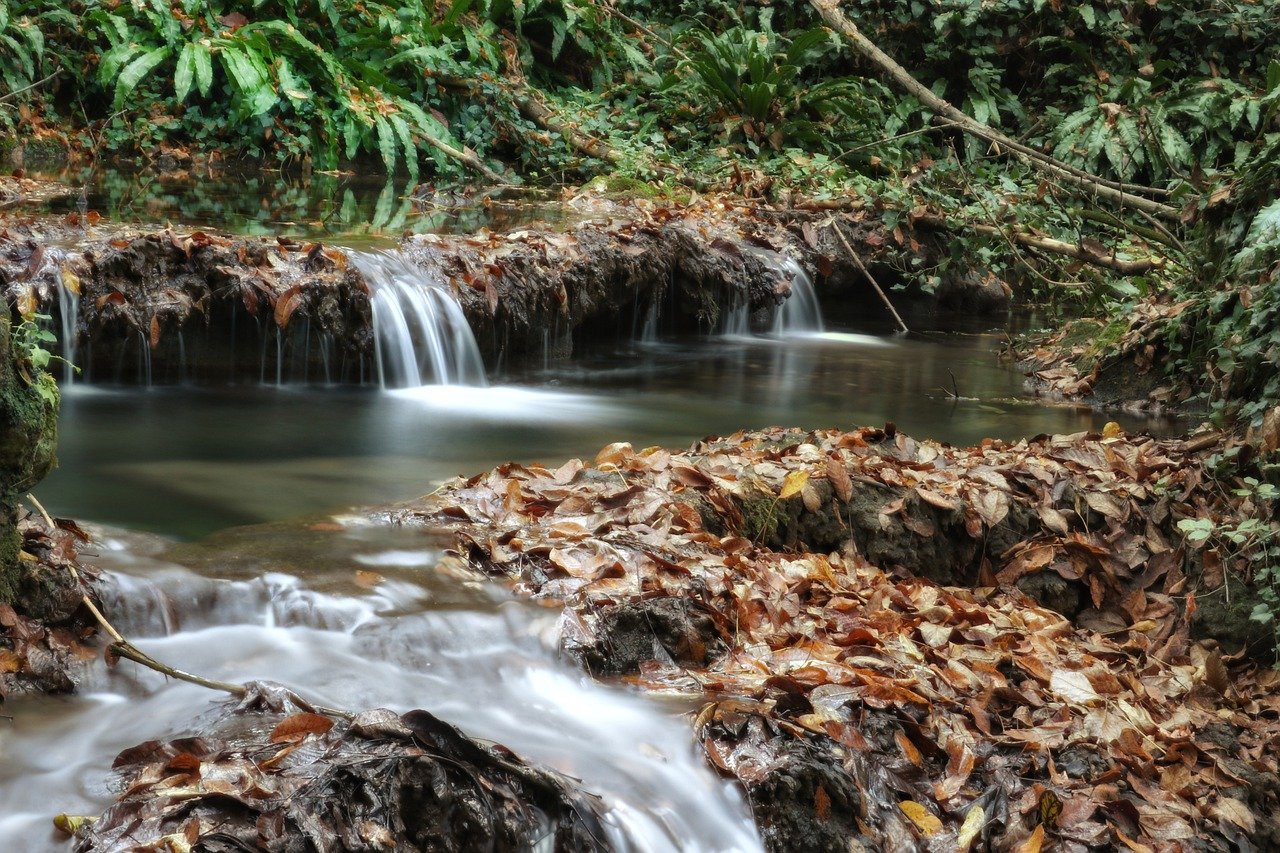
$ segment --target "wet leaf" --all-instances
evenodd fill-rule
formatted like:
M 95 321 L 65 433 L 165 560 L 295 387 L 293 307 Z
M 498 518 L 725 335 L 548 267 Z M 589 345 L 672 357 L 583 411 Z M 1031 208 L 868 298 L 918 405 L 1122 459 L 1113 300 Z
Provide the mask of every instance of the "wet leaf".
M 899 807 L 902 811 L 915 825 L 925 837 L 931 837 L 942 830 L 942 821 L 924 806 L 914 801 L 908 800 L 899 803 Z
M 385 576 L 377 572 L 362 569 L 355 572 L 355 582 L 357 586 L 366 589 L 371 589 L 375 587 L 386 580 Z
M 81 285 L 79 277 L 72 271 L 69 265 L 63 265 L 61 268 L 61 281 L 62 285 L 67 291 L 76 295 L 80 295 L 81 289 Z
M 299 741 L 311 734 L 324 734 L 332 728 L 334 722 L 331 718 L 318 714 L 303 712 L 284 718 L 272 731 L 269 740 L 273 743 Z
M 95 816 L 71 815 L 64 813 L 59 813 L 53 819 L 53 823 L 56 829 L 68 835 L 73 835 L 80 831 L 83 827 L 90 825 L 99 818 Z
M 161 337 L 161 325 L 158 316 L 153 315 L 150 321 L 149 328 L 149 343 L 151 349 L 155 349 L 159 344 Z
M 974 805 L 967 813 L 959 832 L 956 843 L 957 851 L 968 851 L 970 847 L 981 831 L 986 821 L 985 809 L 980 805 Z

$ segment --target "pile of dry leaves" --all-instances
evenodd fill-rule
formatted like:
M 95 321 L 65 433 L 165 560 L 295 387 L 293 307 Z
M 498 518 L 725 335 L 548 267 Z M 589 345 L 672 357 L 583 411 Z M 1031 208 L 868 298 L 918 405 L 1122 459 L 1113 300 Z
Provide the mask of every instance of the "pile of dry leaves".
M 200 735 L 166 742 L 151 741 L 122 752 L 114 764 L 126 787 L 100 819 L 59 816 L 60 826 L 79 835 L 79 852 L 114 850 L 223 852 L 251 850 L 305 851 L 449 850 L 464 851 L 543 849 L 582 851 L 607 849 L 607 834 L 600 820 L 599 802 L 576 791 L 568 779 L 528 766 L 499 747 L 483 747 L 423 710 L 400 715 L 387 710 L 371 710 L 340 720 L 293 706 L 282 688 L 257 682 Z
M 626 674 L 643 687 L 706 696 L 696 727 L 710 762 L 746 785 L 763 835 L 773 849 L 871 850 L 1116 850 L 1264 850 L 1279 846 L 1280 674 L 1188 639 L 1203 605 L 1226 598 L 1221 566 L 1186 551 L 1174 528 L 1179 518 L 1228 510 L 1194 452 L 1206 445 L 1095 433 L 961 448 L 911 440 L 890 428 L 849 432 L 769 430 L 704 441 L 683 454 L 611 444 L 590 467 L 576 460 L 554 469 L 507 465 L 380 515 L 381 520 L 442 528 L 456 540 L 466 566 L 509 577 L 526 594 L 563 600 L 562 642 L 595 671 Z M 1018 586 L 1056 600 L 1054 611 L 1038 606 Z

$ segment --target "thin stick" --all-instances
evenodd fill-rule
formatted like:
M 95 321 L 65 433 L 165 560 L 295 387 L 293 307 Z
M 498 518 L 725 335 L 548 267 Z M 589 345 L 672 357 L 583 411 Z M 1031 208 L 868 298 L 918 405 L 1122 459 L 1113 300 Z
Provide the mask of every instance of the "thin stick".
M 61 72 L 61 69 L 57 69 L 46 77 L 27 86 L 0 97 L 0 103 L 10 100 L 30 90 L 37 88 L 55 77 Z
M 181 670 L 159 661 L 139 649 L 123 636 L 100 611 L 86 592 L 82 592 L 81 601 L 89 610 L 103 629 L 114 641 L 109 647 L 110 651 L 119 657 L 131 660 L 164 675 L 196 685 L 242 697 L 249 693 L 246 685 L 210 679 Z M 348 711 L 313 705 L 291 690 L 286 690 L 285 696 L 297 706 L 322 714 L 351 720 L 355 715 Z M 27 499 L 39 512 L 52 531 L 58 527 L 48 512 L 33 494 L 27 493 Z M 68 563 L 68 568 L 74 580 L 83 589 L 83 582 L 74 564 Z
M 833 159 L 837 160 L 857 152 L 882 145 L 891 142 L 931 132 L 938 131 L 953 127 L 959 126 L 959 122 L 945 122 L 902 133 L 851 148 L 837 155 Z
M 858 253 L 854 251 L 851 245 L 845 236 L 839 224 L 833 222 L 833 228 L 853 260 L 855 264 L 871 284 L 896 321 L 899 327 L 903 333 L 909 333 L 908 328 L 878 283 L 863 263 Z

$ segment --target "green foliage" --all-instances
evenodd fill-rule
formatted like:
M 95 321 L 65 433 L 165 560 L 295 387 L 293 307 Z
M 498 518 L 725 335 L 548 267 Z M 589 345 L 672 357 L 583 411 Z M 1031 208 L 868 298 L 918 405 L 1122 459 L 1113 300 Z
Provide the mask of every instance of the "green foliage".
M 76 28 L 76 18 L 66 9 L 49 3 L 30 0 L 0 0 L 0 96 L 17 95 L 35 84 L 51 71 L 46 33 Z M 5 106 L 12 109 L 13 103 L 0 104 L 0 126 L 11 125 Z
M 10 343 L 15 360 L 26 367 L 33 375 L 30 385 L 48 405 L 56 406 L 58 402 L 56 385 L 43 379 L 41 375 L 53 360 L 66 361 L 51 352 L 49 347 L 57 343 L 56 336 L 44 326 L 51 318 L 47 315 L 37 313 L 25 318 L 11 329 Z
M 1244 477 L 1233 491 L 1237 505 L 1245 511 L 1243 517 L 1230 520 L 1220 520 L 1204 517 L 1181 519 L 1177 526 L 1189 543 L 1215 548 L 1227 569 L 1235 568 L 1241 578 L 1250 581 L 1256 589 L 1259 600 L 1251 614 L 1251 619 L 1270 627 L 1280 662 L 1280 522 L 1275 521 L 1274 511 L 1280 488 L 1254 477 Z M 1225 583 L 1233 581 L 1229 575 Z
M 759 31 L 736 26 L 716 34 L 702 27 L 687 30 L 680 42 L 686 56 L 664 82 L 667 93 L 709 110 L 708 118 L 720 124 L 725 140 L 743 139 L 754 154 L 766 147 L 778 152 L 789 145 L 831 153 L 852 142 L 865 141 L 887 129 L 879 98 L 887 98 L 887 91 L 877 82 L 855 77 L 806 78 L 806 72 L 841 45 L 836 36 L 824 28 L 810 28 L 785 38 L 769 30 Z M 890 122 L 888 130 L 896 130 L 896 123 Z
M 461 59 L 494 67 L 494 58 L 477 45 L 469 46 L 456 20 L 433 21 L 432 8 L 420 2 L 388 4 L 322 0 L 317 9 L 305 0 L 266 0 L 236 12 L 217 0 L 187 0 L 179 7 L 154 0 L 126 4 L 93 3 L 86 18 L 95 37 L 107 45 L 97 65 L 96 79 L 109 90 L 120 136 L 165 138 L 175 125 L 199 140 L 202 133 L 237 145 L 250 154 L 309 159 L 324 170 L 361 153 L 377 155 L 389 172 L 401 165 L 417 175 L 420 154 L 432 155 L 447 169 L 452 165 L 426 141 L 429 136 L 462 148 L 434 108 L 448 101 L 435 82 L 435 76 L 461 73 Z

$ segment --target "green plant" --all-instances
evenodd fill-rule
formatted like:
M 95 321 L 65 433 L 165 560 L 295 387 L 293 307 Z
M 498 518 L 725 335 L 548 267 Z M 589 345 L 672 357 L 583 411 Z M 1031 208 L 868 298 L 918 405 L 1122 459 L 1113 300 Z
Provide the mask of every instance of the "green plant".
M 712 106 L 711 119 L 720 123 L 727 138 L 743 137 L 752 151 L 802 145 L 831 153 L 852 140 L 872 138 L 872 127 L 876 133 L 896 130 L 896 122 L 888 121 L 878 99 L 887 93 L 878 82 L 848 76 L 806 81 L 805 71 L 838 45 L 829 30 L 815 27 L 785 38 L 769 30 L 758 31 L 736 26 L 716 34 L 702 27 L 688 30 L 681 39 L 686 57 L 664 83 L 665 89 L 695 103 Z
M 51 320 L 49 315 L 36 313 L 26 317 L 11 330 L 11 347 L 24 379 L 48 405 L 57 405 L 57 389 L 51 382 L 43 381 L 49 365 L 54 359 L 70 365 L 65 359 L 52 353 L 47 345 L 57 344 L 57 337 L 43 325 Z M 78 373 L 78 368 L 72 366 Z
M 1230 572 L 1233 565 L 1244 565 L 1241 575 L 1251 581 L 1259 598 L 1250 615 L 1250 619 L 1267 626 L 1272 632 L 1277 651 L 1277 665 L 1280 666 L 1280 522 L 1275 521 L 1273 510 L 1280 491 L 1274 484 L 1246 476 L 1233 491 L 1237 504 L 1247 513 L 1237 520 L 1215 520 L 1211 518 L 1189 518 L 1178 521 L 1178 528 L 1190 543 L 1214 546 L 1224 563 L 1224 572 Z M 1224 582 L 1230 584 L 1230 574 L 1224 574 Z

